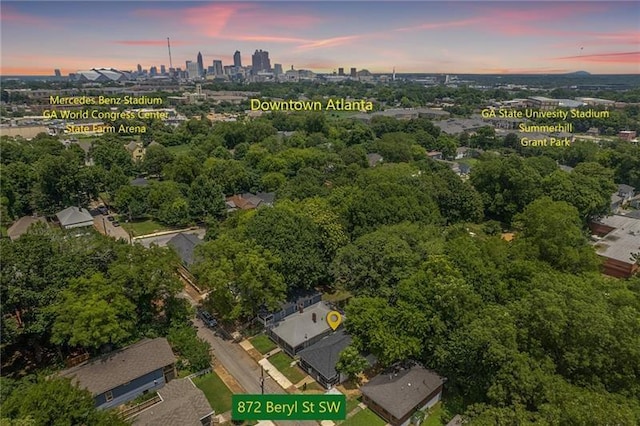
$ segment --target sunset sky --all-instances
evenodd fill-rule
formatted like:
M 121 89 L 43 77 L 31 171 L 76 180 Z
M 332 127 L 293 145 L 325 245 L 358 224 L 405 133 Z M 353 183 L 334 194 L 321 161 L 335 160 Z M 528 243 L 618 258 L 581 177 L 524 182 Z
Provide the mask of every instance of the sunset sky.
M 616 1 L 554 2 L 484 2 L 392 2 L 388 1 L 320 2 L 239 2 L 129 1 L 125 2 L 77 1 L 3 1 L 0 5 L 1 18 L 0 75 L 52 75 L 55 67 L 64 74 L 94 67 L 109 67 L 132 71 L 139 62 L 146 69 L 163 64 L 169 67 L 166 38 L 171 37 L 173 65 L 185 69 L 185 60 L 195 60 L 198 51 L 202 52 L 206 68 L 215 58 L 231 65 L 234 51 L 241 50 L 243 65 L 250 65 L 252 53 L 257 49 L 269 50 L 272 65 L 280 62 L 284 68 L 310 69 L 321 73 L 351 67 L 389 74 L 395 66 L 397 73 L 414 72 L 463 74 L 468 73 L 561 73 L 583 70 L 598 74 L 640 73 L 640 3 Z

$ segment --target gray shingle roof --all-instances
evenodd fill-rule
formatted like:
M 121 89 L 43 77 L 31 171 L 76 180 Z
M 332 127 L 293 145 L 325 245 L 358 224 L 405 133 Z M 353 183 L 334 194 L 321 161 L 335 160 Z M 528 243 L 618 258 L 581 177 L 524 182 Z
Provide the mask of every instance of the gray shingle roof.
M 166 243 L 175 249 L 178 254 L 182 260 L 184 264 L 189 265 L 193 264 L 195 260 L 194 255 L 194 251 L 196 246 L 203 242 L 194 234 L 178 233 Z
M 83 223 L 85 223 L 89 225 L 93 223 L 93 218 L 89 212 L 85 209 L 74 206 L 71 206 L 57 213 L 56 216 L 63 227 L 65 227 Z
M 323 376 L 328 379 L 334 377 L 337 373 L 335 367 L 339 359 L 339 355 L 352 341 L 352 337 L 346 334 L 341 329 L 336 332 L 324 338 L 313 345 L 299 352 L 298 356 Z
M 324 303 L 321 302 L 304 309 L 303 313 L 296 312 L 283 320 L 271 331 L 292 347 L 296 347 L 301 344 L 323 333 L 327 332 L 330 328 L 326 320 L 326 317 L 330 310 Z M 314 312 L 317 320 L 313 323 L 313 316 Z
M 82 388 L 89 390 L 94 396 L 99 395 L 151 372 L 175 363 L 176 359 L 166 338 L 156 338 L 154 339 L 145 339 L 135 344 L 93 360 L 86 364 L 74 367 L 60 372 L 61 376 L 71 378 Z
M 172 380 L 157 392 L 163 400 L 163 401 L 143 411 L 135 417 L 134 425 L 139 426 L 155 426 L 159 425 L 166 426 L 202 426 L 200 419 L 212 413 L 213 411 L 203 392 L 192 383 L 188 378 Z
M 443 379 L 436 373 L 417 364 L 407 368 L 396 366 L 376 376 L 360 388 L 362 393 L 372 400 L 378 405 L 398 419 L 402 418 L 416 408 L 430 394 L 444 383 Z

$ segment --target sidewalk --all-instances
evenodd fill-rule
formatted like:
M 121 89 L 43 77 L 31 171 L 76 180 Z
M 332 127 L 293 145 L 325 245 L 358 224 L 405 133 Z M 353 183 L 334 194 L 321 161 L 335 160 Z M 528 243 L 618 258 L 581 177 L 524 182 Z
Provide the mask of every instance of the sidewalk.
M 266 359 L 261 359 L 258 363 L 263 367 L 265 372 L 266 372 L 284 389 L 288 389 L 294 385 L 274 366 Z

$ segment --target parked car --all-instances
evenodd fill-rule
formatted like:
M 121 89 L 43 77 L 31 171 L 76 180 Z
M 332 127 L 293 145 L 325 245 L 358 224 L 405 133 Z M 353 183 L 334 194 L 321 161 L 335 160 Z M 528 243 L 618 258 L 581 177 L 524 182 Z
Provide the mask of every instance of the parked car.
M 203 309 L 199 309 L 197 312 L 197 316 L 203 321 L 205 325 L 211 328 L 217 327 L 218 323 L 217 321 L 210 313 Z
M 97 209 L 100 213 L 100 214 L 104 215 L 108 215 L 109 213 L 108 209 L 103 205 L 101 205 L 97 207 Z
M 114 217 L 109 215 L 108 217 L 107 215 L 107 220 L 111 221 L 109 222 L 114 222 L 115 220 L 115 218 Z
M 119 227 L 120 225 L 121 224 L 117 221 L 113 221 L 112 224 L 114 227 Z

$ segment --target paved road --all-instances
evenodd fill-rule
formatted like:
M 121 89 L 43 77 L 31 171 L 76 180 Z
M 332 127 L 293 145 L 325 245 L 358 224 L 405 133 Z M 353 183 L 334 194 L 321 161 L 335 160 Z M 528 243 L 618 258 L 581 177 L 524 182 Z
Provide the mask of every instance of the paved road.
M 120 226 L 116 227 L 112 225 L 114 224 L 108 220 L 106 216 L 99 214 L 93 217 L 94 223 L 94 227 L 101 233 L 116 239 L 121 239 L 129 242 L 130 240 L 129 234 Z
M 260 379 L 261 372 L 259 365 L 237 344 L 224 340 L 217 336 L 198 319 L 195 319 L 194 322 L 198 329 L 198 336 L 202 338 L 209 343 L 214 351 L 215 357 L 238 382 L 244 388 L 247 393 L 254 394 L 261 394 Z M 287 394 L 276 382 L 265 373 L 264 384 L 265 390 L 265 394 Z M 278 421 L 276 424 L 284 426 L 318 426 L 318 423 L 314 421 Z

